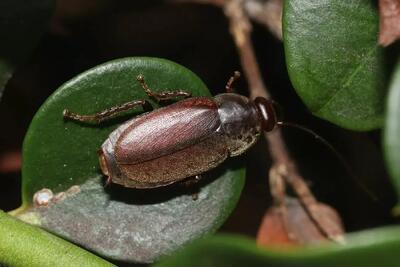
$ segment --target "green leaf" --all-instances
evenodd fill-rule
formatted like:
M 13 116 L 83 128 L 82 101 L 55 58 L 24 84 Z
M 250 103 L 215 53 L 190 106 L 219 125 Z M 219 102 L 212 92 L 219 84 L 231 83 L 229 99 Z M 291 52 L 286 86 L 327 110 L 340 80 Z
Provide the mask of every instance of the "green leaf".
M 41 35 L 46 28 L 52 14 L 54 8 L 55 2 L 54 0 L 43 0 L 39 1 L 35 0 L 2 0 L 0 3 L 0 86 L 0 98 L 7 82 L 12 75 L 12 73 L 16 66 L 26 59 L 38 42 Z
M 347 235 L 347 240 L 345 244 L 333 244 L 319 245 L 301 248 L 279 249 L 278 247 L 272 248 L 261 248 L 256 245 L 254 241 L 243 237 L 228 235 L 215 236 L 192 244 L 170 257 L 155 265 L 155 267 L 206 266 L 210 267 L 215 266 L 221 267 L 226 266 L 233 267 L 250 266 L 254 267 L 259 266 L 278 267 L 334 267 L 353 266 L 374 267 L 378 266 L 383 267 L 397 267 L 400 250 L 400 227 L 387 227 L 355 233 Z
M 102 259 L 60 238 L 50 234 L 36 227 L 24 223 L 11 217 L 2 211 L 0 211 L 0 265 L 11 266 L 15 267 L 22 266 L 40 267 L 45 266 L 115 266 Z
M 60 87 L 42 106 L 34 117 L 24 141 L 22 174 L 23 178 L 22 188 L 24 208 L 31 206 L 34 193 L 46 187 L 57 194 L 48 207 L 38 207 L 19 215 L 22 219 L 39 225 L 101 255 L 120 260 L 134 262 L 150 262 L 197 238 L 215 231 L 225 220 L 235 206 L 244 183 L 244 172 L 239 161 L 229 161 L 211 172 L 205 173 L 201 183 L 198 200 L 194 201 L 190 195 L 194 190 L 177 185 L 148 190 L 140 190 L 113 185 L 104 189 L 104 177 L 101 176 L 96 152 L 111 131 L 128 118 L 143 112 L 141 107 L 108 123 L 100 125 L 87 124 L 64 120 L 62 114 L 63 109 L 67 108 L 77 113 L 90 114 L 100 111 L 115 105 L 138 99 L 149 99 L 136 80 L 138 74 L 143 74 L 152 90 L 175 89 L 179 88 L 191 91 L 193 96 L 209 95 L 207 88 L 197 76 L 187 69 L 175 63 L 166 60 L 153 58 L 125 58 L 100 65 L 74 78 Z
M 368 130 L 381 127 L 383 122 L 383 115 L 385 91 L 385 82 L 382 49 L 378 47 L 377 41 L 379 18 L 373 1 L 365 0 L 348 0 L 344 1 L 324 0 L 286 0 L 284 5 L 283 22 L 283 34 L 287 66 L 290 78 L 296 91 L 309 109 L 315 115 L 345 128 L 355 130 Z
M 387 102 L 386 114 L 386 118 L 383 136 L 384 140 L 383 139 L 385 157 L 388 169 L 394 185 L 398 196 L 400 197 L 400 62 L 398 62 L 390 84 L 388 97 Z M 394 212 L 400 213 L 399 209 Z

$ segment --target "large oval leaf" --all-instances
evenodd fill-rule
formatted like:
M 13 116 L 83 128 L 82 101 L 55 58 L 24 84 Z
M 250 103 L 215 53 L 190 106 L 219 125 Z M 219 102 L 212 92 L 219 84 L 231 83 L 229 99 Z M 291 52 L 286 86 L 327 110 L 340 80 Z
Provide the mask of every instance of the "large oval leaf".
M 377 39 L 379 19 L 373 1 L 357 0 L 336 1 L 332 0 L 285 0 L 283 19 L 283 31 L 286 59 L 290 78 L 297 92 L 312 113 L 320 117 L 345 128 L 356 130 L 368 130 L 380 127 L 382 123 L 385 91 L 383 72 L 382 51 L 377 44 Z
M 383 267 L 394 267 L 398 266 L 398 259 L 400 251 L 400 227 L 388 227 L 349 234 L 345 244 L 321 244 L 304 248 L 292 248 L 280 249 L 276 247 L 272 247 L 269 249 L 257 247 L 254 241 L 243 237 L 227 235 L 216 236 L 194 243 L 170 257 L 156 265 L 156 267 L 184 267 L 182 266 L 200 267 L 204 266 L 213 267 L 227 266 L 232 267 L 250 266 L 287 267 L 334 267 L 353 266 L 374 267 L 378 266 Z
M 46 187 L 58 194 L 50 201 L 50 205 L 35 208 L 19 216 L 26 221 L 36 224 L 75 242 L 104 256 L 120 260 L 136 262 L 150 262 L 174 250 L 192 240 L 216 230 L 228 216 L 236 204 L 244 182 L 244 172 L 236 160 L 229 166 L 225 165 L 205 175 L 204 182 L 200 183 L 199 199 L 195 201 L 189 196 L 192 191 L 178 185 L 152 190 L 136 190 L 115 185 L 104 189 L 96 151 L 111 131 L 129 117 L 143 112 L 141 108 L 99 126 L 64 120 L 62 114 L 63 109 L 67 108 L 77 113 L 90 114 L 135 99 L 149 99 L 135 78 L 140 74 L 144 75 L 149 85 L 156 90 L 180 88 L 190 91 L 194 95 L 209 95 L 207 88 L 198 77 L 184 67 L 166 60 L 151 58 L 127 58 L 109 62 L 94 68 L 74 78 L 60 87 L 42 106 L 34 117 L 24 141 L 23 154 L 23 199 L 25 208 L 30 205 L 35 192 Z
M 387 164 L 388 169 L 394 185 L 398 196 L 400 196 L 400 61 L 396 67 L 390 86 L 387 103 L 387 110 L 383 139 L 385 156 Z M 397 213 L 400 213 L 400 205 L 396 210 Z

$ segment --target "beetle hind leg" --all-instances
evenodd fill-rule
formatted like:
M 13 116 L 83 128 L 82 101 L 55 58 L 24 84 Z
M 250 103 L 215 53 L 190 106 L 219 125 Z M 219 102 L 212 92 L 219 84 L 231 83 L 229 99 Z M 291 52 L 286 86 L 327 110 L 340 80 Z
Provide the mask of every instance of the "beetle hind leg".
M 137 80 L 138 80 L 143 89 L 149 97 L 152 97 L 158 101 L 170 100 L 170 99 L 181 96 L 185 98 L 191 97 L 191 93 L 183 90 L 168 91 L 156 92 L 152 91 L 147 84 L 143 75 L 141 74 L 137 76 Z
M 85 122 L 90 122 L 101 123 L 101 122 L 112 118 L 121 113 L 129 110 L 134 108 L 138 106 L 141 106 L 147 111 L 152 109 L 151 105 L 148 101 L 144 100 L 137 100 L 129 102 L 128 102 L 121 105 L 118 105 L 92 115 L 82 115 L 72 112 L 67 109 L 64 109 L 63 114 L 64 118 L 66 118 L 78 121 Z

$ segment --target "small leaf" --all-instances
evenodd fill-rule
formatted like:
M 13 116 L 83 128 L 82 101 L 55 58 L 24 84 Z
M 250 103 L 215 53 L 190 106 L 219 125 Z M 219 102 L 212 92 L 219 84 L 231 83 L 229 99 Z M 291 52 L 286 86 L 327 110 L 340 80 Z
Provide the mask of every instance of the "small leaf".
M 390 84 L 388 97 L 387 102 L 387 106 L 385 126 L 384 130 L 383 139 L 384 149 L 387 167 L 391 177 L 397 193 L 398 197 L 400 197 L 400 118 L 400 62 L 398 62 Z M 396 210 L 396 214 L 400 212 L 400 210 Z
M 60 238 L 50 234 L 36 227 L 28 225 L 13 218 L 0 210 L 0 265 L 5 266 L 54 266 L 115 266 L 102 259 Z
M 0 3 L 0 34 L 1 38 L 0 45 L 0 100 L 1 98 L 4 87 L 11 76 L 13 71 L 17 65 L 27 58 L 39 40 L 39 38 L 44 31 L 54 9 L 55 1 L 51 0 L 38 1 L 34 0 L 2 0 Z
M 379 24 L 377 10 L 372 1 L 358 0 L 335 1 L 331 0 L 286 0 L 284 5 L 283 24 L 283 31 L 286 59 L 290 78 L 298 94 L 313 114 L 345 128 L 356 130 L 368 130 L 377 128 L 382 126 L 385 89 L 384 68 L 382 50 L 377 44 L 378 28 Z
M 182 266 L 200 267 L 204 266 L 213 267 L 227 266 L 232 267 L 252 266 L 307 267 L 319 267 L 323 266 L 330 267 L 356 266 L 371 267 L 394 267 L 398 266 L 398 256 L 400 252 L 400 227 L 386 227 L 349 234 L 346 239 L 346 244 L 342 245 L 332 243 L 324 245 L 310 246 L 303 248 L 279 250 L 276 248 L 267 249 L 258 247 L 253 240 L 242 237 L 230 235 L 220 235 L 196 242 L 188 246 L 170 257 L 153 266 L 158 267 L 184 267 Z
M 178 248 L 184 244 L 216 230 L 225 220 L 235 206 L 244 183 L 244 172 L 239 161 L 230 161 L 213 171 L 204 174 L 199 186 L 199 198 L 195 202 L 190 195 L 194 189 L 175 185 L 149 190 L 141 190 L 112 185 L 104 189 L 104 179 L 101 175 L 96 151 L 112 130 L 128 118 L 143 112 L 141 108 L 101 125 L 85 124 L 63 119 L 62 112 L 65 107 L 77 113 L 92 114 L 115 105 L 138 99 L 146 99 L 150 101 L 136 79 L 139 74 L 143 74 L 152 90 L 175 89 L 184 89 L 191 92 L 193 96 L 209 95 L 207 88 L 197 76 L 187 69 L 175 63 L 166 60 L 153 58 L 126 58 L 109 62 L 94 68 L 74 78 L 60 87 L 42 106 L 34 117 L 24 141 L 23 152 L 23 188 L 23 207 L 29 207 L 36 192 L 45 188 L 52 190 L 54 195 L 47 193 L 46 198 L 35 202 L 49 205 L 35 208 L 18 215 L 22 219 L 39 225 L 101 255 L 119 260 L 134 262 L 150 262 Z

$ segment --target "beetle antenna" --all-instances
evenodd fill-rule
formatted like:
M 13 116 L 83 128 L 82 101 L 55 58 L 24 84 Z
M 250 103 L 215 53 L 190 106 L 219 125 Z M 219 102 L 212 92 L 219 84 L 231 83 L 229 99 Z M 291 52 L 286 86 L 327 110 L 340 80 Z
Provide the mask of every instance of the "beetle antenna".
M 305 132 L 306 132 L 311 135 L 321 143 L 324 145 L 332 152 L 345 168 L 347 172 L 357 184 L 360 187 L 367 193 L 372 200 L 377 201 L 377 197 L 376 196 L 366 185 L 362 183 L 358 177 L 354 174 L 353 170 L 346 160 L 342 154 L 338 152 L 338 150 L 334 148 L 332 144 L 331 144 L 325 139 L 310 129 L 309 129 L 304 126 L 295 123 L 289 122 L 278 121 L 276 124 L 280 126 L 282 126 L 296 128 Z

